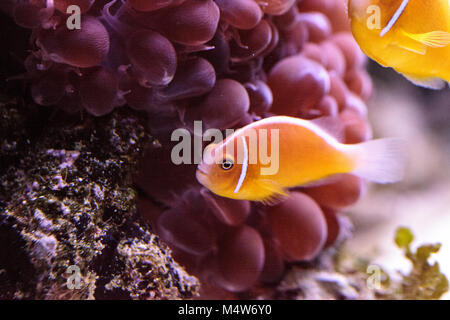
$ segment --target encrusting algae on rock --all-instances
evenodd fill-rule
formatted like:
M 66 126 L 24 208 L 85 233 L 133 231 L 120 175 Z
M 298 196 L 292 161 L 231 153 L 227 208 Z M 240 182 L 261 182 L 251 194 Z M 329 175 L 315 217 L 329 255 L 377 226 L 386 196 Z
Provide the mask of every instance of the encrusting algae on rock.
M 13 101 L 0 104 L 0 195 L 0 299 L 169 299 L 190 298 L 197 295 L 199 285 L 197 280 L 185 272 L 172 258 L 169 250 L 140 218 L 135 209 L 135 192 L 132 187 L 132 177 L 140 151 L 150 139 L 137 115 L 132 113 L 115 113 L 101 120 L 87 117 L 82 121 L 68 121 L 60 118 L 51 120 L 46 113 L 35 113 L 32 106 L 18 106 Z M 38 118 L 42 125 L 34 127 L 26 125 Z M 75 278 L 79 270 L 79 281 Z

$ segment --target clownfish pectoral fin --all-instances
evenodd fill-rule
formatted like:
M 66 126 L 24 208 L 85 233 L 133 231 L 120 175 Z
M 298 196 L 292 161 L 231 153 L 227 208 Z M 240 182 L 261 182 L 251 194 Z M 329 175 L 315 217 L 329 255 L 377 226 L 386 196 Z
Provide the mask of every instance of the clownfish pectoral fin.
M 257 183 L 257 188 L 262 189 L 263 193 L 270 194 L 264 198 L 260 199 L 259 201 L 266 205 L 273 205 L 277 203 L 290 194 L 281 186 L 277 183 L 271 180 L 267 179 L 260 179 Z
M 402 34 L 428 47 L 434 48 L 438 48 L 445 47 L 450 45 L 450 33 L 443 31 L 434 31 L 426 33 L 418 34 L 411 33 L 404 31 L 406 30 L 401 30 Z
M 414 84 L 421 87 L 428 88 L 426 89 L 440 90 L 445 88 L 447 83 L 443 80 L 439 78 L 421 78 L 413 75 L 403 74 L 403 76 Z
M 285 194 L 287 195 L 272 195 L 268 197 L 261 200 L 260 201 L 263 205 L 268 206 L 273 206 L 281 202 L 286 198 L 287 198 L 289 194 Z

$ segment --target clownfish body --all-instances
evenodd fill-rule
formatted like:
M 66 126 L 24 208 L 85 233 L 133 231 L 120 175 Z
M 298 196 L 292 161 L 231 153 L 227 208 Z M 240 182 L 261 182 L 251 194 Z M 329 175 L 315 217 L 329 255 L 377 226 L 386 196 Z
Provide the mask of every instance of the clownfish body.
M 383 66 L 391 67 L 417 85 L 433 89 L 441 89 L 445 87 L 446 82 L 450 82 L 450 5 L 449 0 L 349 0 L 348 13 L 351 20 L 351 27 L 353 35 L 363 52 Z
M 337 174 L 351 173 L 378 183 L 389 183 L 401 180 L 403 172 L 403 155 L 401 142 L 397 139 L 381 139 L 353 145 L 343 144 L 312 121 L 283 116 L 275 116 L 254 122 L 238 130 L 219 144 L 211 144 L 205 150 L 203 160 L 199 165 L 196 175 L 199 182 L 214 193 L 229 198 L 268 202 L 287 194 L 286 189 L 290 187 L 307 185 Z

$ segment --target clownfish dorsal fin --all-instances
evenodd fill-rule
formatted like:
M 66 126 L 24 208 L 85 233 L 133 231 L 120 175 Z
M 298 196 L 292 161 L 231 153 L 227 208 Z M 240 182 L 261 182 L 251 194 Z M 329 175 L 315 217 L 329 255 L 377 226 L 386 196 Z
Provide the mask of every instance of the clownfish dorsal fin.
M 443 31 L 435 31 L 424 33 L 418 34 L 410 33 L 404 30 L 401 30 L 401 33 L 407 37 L 417 42 L 418 42 L 427 47 L 434 48 L 440 48 L 445 47 L 450 45 L 450 33 Z
M 264 190 L 269 196 L 259 200 L 261 202 L 266 205 L 273 205 L 280 201 L 289 195 L 289 193 L 280 185 L 274 181 L 269 179 L 259 179 L 256 183 L 256 187 L 259 189 Z
M 340 142 L 344 141 L 345 136 L 344 132 L 344 128 L 341 121 L 336 117 L 330 116 L 323 116 L 325 117 L 321 117 L 310 120 L 313 123 L 327 133 L 332 136 L 338 141 Z

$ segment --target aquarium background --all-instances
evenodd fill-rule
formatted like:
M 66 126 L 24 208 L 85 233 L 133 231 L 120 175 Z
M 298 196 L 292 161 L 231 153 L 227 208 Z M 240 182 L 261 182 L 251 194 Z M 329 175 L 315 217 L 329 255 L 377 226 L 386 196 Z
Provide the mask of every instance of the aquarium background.
M 375 88 L 373 96 L 369 102 L 369 115 L 376 137 L 393 136 L 403 137 L 408 142 L 408 163 L 405 181 L 391 186 L 370 186 L 365 197 L 351 210 L 351 217 L 355 224 L 355 237 L 347 242 L 348 250 L 358 252 L 363 256 L 373 257 L 375 262 L 391 271 L 400 270 L 406 273 L 411 267 L 409 263 L 392 243 L 391 236 L 399 226 L 409 227 L 415 234 L 415 244 L 441 242 L 443 246 L 433 259 L 440 263 L 443 273 L 450 275 L 450 201 L 450 88 L 438 91 L 425 89 L 415 86 L 391 69 L 382 67 L 371 61 L 368 68 L 373 80 Z M 446 294 L 444 298 L 449 299 L 450 295 Z

